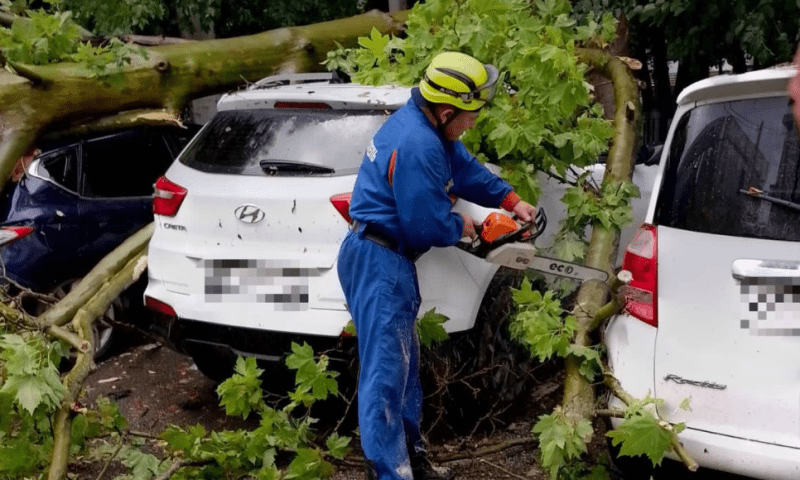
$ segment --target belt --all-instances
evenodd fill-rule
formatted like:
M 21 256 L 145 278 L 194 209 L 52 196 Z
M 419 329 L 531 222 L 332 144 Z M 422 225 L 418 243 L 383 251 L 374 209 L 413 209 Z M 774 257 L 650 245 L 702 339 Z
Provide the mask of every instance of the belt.
M 421 254 L 417 251 L 406 248 L 400 248 L 398 242 L 373 226 L 369 224 L 365 224 L 354 220 L 350 225 L 350 229 L 361 237 L 384 247 L 409 259 L 412 263 L 416 261 Z

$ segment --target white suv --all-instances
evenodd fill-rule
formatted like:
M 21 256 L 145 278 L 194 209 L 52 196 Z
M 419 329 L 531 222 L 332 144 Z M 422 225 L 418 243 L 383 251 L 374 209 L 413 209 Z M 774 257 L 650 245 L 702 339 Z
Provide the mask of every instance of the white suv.
M 144 299 L 149 308 L 165 314 L 159 328 L 176 349 L 191 354 L 201 371 L 214 379 L 228 375 L 233 354 L 244 354 L 264 360 L 280 360 L 290 349 L 290 341 L 308 341 L 318 352 L 340 345 L 344 328 L 350 319 L 336 272 L 337 253 L 348 228 L 347 203 L 367 144 L 388 115 L 406 103 L 411 90 L 398 87 L 370 87 L 333 81 L 331 75 L 307 74 L 264 79 L 246 90 L 225 95 L 218 103 L 218 113 L 197 135 L 157 183 L 154 204 L 156 228 L 149 246 L 149 279 Z M 480 372 L 488 362 L 502 363 L 501 355 L 511 362 L 497 377 L 508 377 L 510 382 L 483 386 L 487 394 L 510 395 L 533 362 L 523 348 L 509 342 L 498 345 L 506 335 L 496 335 L 508 313 L 508 296 L 491 285 L 512 285 L 519 277 L 457 248 L 434 248 L 416 261 L 423 301 L 421 313 L 433 308 L 450 318 L 444 328 L 458 338 L 457 332 L 472 332 L 451 342 L 457 348 L 483 349 L 483 354 L 464 351 L 452 372 Z M 482 219 L 491 211 L 458 199 L 453 209 Z
M 679 436 L 687 450 L 704 467 L 765 479 L 800 479 L 800 242 L 800 144 L 786 93 L 788 80 L 795 74 L 795 68 L 780 68 L 704 80 L 685 89 L 678 98 L 678 106 L 663 152 L 645 222 L 625 252 L 623 267 L 633 273 L 627 313 L 618 316 L 608 325 L 605 340 L 612 369 L 624 388 L 640 398 L 649 393 L 666 401 L 658 413 L 673 422 L 686 422 L 687 429 Z M 687 412 L 677 407 L 688 397 L 691 409 Z

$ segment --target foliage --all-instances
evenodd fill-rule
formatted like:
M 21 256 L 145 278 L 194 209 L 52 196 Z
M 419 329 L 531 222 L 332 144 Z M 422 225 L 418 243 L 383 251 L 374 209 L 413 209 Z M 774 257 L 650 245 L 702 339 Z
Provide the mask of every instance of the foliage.
M 571 17 L 570 3 L 562 0 L 490 0 L 434 0 L 413 8 L 408 20 L 408 38 L 400 39 L 381 35 L 377 30 L 359 40 L 360 48 L 329 52 L 326 64 L 330 70 L 342 70 L 359 83 L 415 85 L 432 57 L 443 50 L 461 51 L 499 67 L 503 84 L 491 106 L 483 109 L 475 127 L 461 138 L 469 149 L 483 159 L 502 163 L 504 176 L 524 199 L 535 202 L 541 190 L 534 175 L 540 169 L 564 177 L 567 170 L 588 166 L 606 149 L 612 133 L 611 124 L 602 118 L 601 106 L 592 103 L 591 91 L 583 77 L 587 69 L 577 60 L 576 45 L 606 48 L 615 30 L 615 22 L 607 15 L 590 18 L 580 26 Z M 519 311 L 509 327 L 512 336 L 527 346 L 533 356 L 543 361 L 556 357 L 578 359 L 580 374 L 592 382 L 602 370 L 600 348 L 577 345 L 572 342 L 578 327 L 576 317 L 567 313 L 553 291 L 543 293 L 533 290 L 527 278 L 519 289 L 512 292 Z M 574 187 L 568 189 L 562 201 L 566 204 L 567 216 L 557 236 L 558 254 L 569 261 L 581 261 L 585 250 L 585 230 L 590 226 L 615 231 L 631 221 L 630 199 L 639 193 L 632 183 L 605 183 L 599 188 L 592 188 L 586 175 L 580 177 Z M 543 464 L 554 479 L 560 470 L 586 451 L 585 443 L 593 433 L 589 420 L 576 420 L 560 408 L 542 417 L 532 432 L 539 436 Z M 601 468 L 574 478 L 605 478 L 605 471 Z
M 263 372 L 252 358 L 238 358 L 234 375 L 218 387 L 221 403 L 228 414 L 245 418 L 252 414 L 260 415 L 259 427 L 252 431 L 241 430 L 207 432 L 201 425 L 185 428 L 171 425 L 162 435 L 172 455 L 195 463 L 182 471 L 181 478 L 212 478 L 223 472 L 231 478 L 250 476 L 262 479 L 294 478 L 303 479 L 330 478 L 334 469 L 325 457 L 344 458 L 351 438 L 334 433 L 325 440 L 325 449 L 315 445 L 312 426 L 316 421 L 308 409 L 314 402 L 337 394 L 336 373 L 327 370 L 328 358 L 323 355 L 316 359 L 310 346 L 292 343 L 292 354 L 287 357 L 286 363 L 289 368 L 296 370 L 296 389 L 289 394 L 290 403 L 279 409 L 265 403 L 258 378 Z M 280 469 L 279 460 L 288 452 L 293 457 L 283 473 Z M 306 407 L 305 413 L 297 418 L 292 415 L 300 405 Z
M 65 390 L 60 382 L 57 368 L 64 350 L 60 343 L 49 343 L 39 334 L 22 335 L 9 333 L 0 336 L 0 364 L 3 382 L 0 391 L 0 447 L 0 477 L 17 475 L 23 476 L 32 474 L 45 465 L 53 442 L 48 419 L 60 406 L 60 402 Z
M 578 43 L 602 37 L 613 28 L 613 19 L 607 16 L 601 24 L 579 26 L 569 17 L 570 5 L 566 0 L 537 0 L 531 5 L 527 0 L 436 0 L 414 6 L 408 20 L 407 39 L 391 38 L 373 31 L 371 36 L 360 40 L 361 49 L 330 51 L 326 64 L 329 69 L 342 69 L 360 83 L 414 85 L 422 76 L 423 70 L 435 54 L 447 50 L 461 51 L 498 67 L 502 74 L 503 85 L 490 108 L 484 108 L 475 128 L 462 139 L 472 152 L 481 152 L 480 158 L 503 162 L 506 167 L 508 178 L 526 200 L 535 202 L 539 190 L 533 175 L 535 169 L 554 170 L 563 174 L 570 165 L 586 166 L 607 148 L 611 133 L 610 123 L 603 119 L 600 107 L 592 104 L 590 90 L 584 78 L 586 67 L 577 60 L 575 49 Z
M 673 59 L 688 58 L 698 51 L 706 52 L 712 59 L 709 66 L 724 58 L 743 53 L 751 55 L 760 64 L 764 65 L 772 62 L 788 60 L 793 52 L 797 38 L 800 7 L 797 3 L 778 0 L 746 0 L 705 2 L 702 6 L 689 0 L 651 1 L 627 2 L 623 4 L 633 20 L 640 22 L 644 28 L 662 28 L 667 35 L 667 53 Z M 775 22 L 776 18 L 793 20 Z
M 725 62 L 737 73 L 746 72 L 750 63 L 755 68 L 766 67 L 791 60 L 800 36 L 800 3 L 786 0 L 713 0 L 701 3 L 690 0 L 577 0 L 573 5 L 578 17 L 595 17 L 602 12 L 624 13 L 629 21 L 631 54 L 642 61 L 646 67 L 639 79 L 649 84 L 642 93 L 646 109 L 658 109 L 661 117 L 659 130 L 654 142 L 664 142 L 669 119 L 674 112 L 675 99 L 681 90 L 692 82 L 709 76 L 709 68 L 721 68 Z M 678 66 L 677 76 L 670 79 L 670 68 Z
M 556 480 L 560 468 L 564 466 L 568 461 L 577 458 L 586 451 L 586 444 L 593 434 L 593 430 L 589 421 L 584 418 L 577 422 L 565 414 L 561 407 L 556 407 L 553 413 L 541 416 L 531 432 L 539 435 L 541 461 L 542 465 L 549 471 L 552 479 Z
M 606 230 L 619 229 L 633 221 L 630 205 L 631 198 L 638 198 L 640 194 L 638 187 L 630 182 L 604 182 L 599 191 L 590 188 L 585 179 L 581 179 L 578 184 L 567 189 L 562 199 L 567 208 L 567 213 L 561 230 L 582 235 L 588 225 L 596 223 Z
M 647 456 L 655 467 L 660 464 L 666 452 L 670 450 L 672 441 L 685 427 L 684 423 L 672 424 L 658 419 L 647 408 L 664 402 L 662 400 L 649 397 L 633 403 L 626 409 L 623 422 L 614 430 L 608 432 L 607 436 L 612 439 L 612 445 L 621 446 L 619 456 Z M 688 409 L 688 400 L 681 403 L 681 408 Z
M 10 28 L 0 27 L 0 52 L 6 61 L 23 64 L 44 65 L 64 61 L 76 62 L 88 69 L 93 77 L 96 77 L 111 85 L 121 89 L 124 79 L 121 73 L 122 67 L 129 64 L 136 54 L 146 58 L 145 50 L 114 40 L 102 46 L 94 46 L 84 41 L 82 30 L 74 21 L 69 11 L 49 13 L 41 10 L 27 10 L 28 16 L 16 18 Z
M 157 24 L 165 20 L 169 11 L 162 0 L 139 0 L 135 1 L 113 0 L 64 0 L 64 7 L 74 12 L 76 20 L 96 34 L 101 35 L 118 35 L 145 31 L 150 25 Z M 190 1 L 185 3 L 189 6 L 196 6 L 199 2 Z
M 355 0 L 242 0 L 235 3 L 231 2 L 222 2 L 218 16 L 215 21 L 215 30 L 218 36 L 225 37 L 257 33 L 262 31 L 286 26 L 305 25 L 355 15 L 364 11 L 364 2 Z
M 512 290 L 513 297 L 518 309 L 518 313 L 509 327 L 512 338 L 516 339 L 528 347 L 532 355 L 543 361 L 555 357 L 565 357 L 569 352 L 571 340 L 577 327 L 575 316 L 565 316 L 559 299 L 555 299 L 552 291 L 548 291 L 543 294 L 537 290 L 532 290 L 530 281 L 525 277 L 519 290 Z
M 435 342 L 440 342 L 448 339 L 450 337 L 442 325 L 450 319 L 444 315 L 437 313 L 434 307 L 417 319 L 416 326 L 417 333 L 420 344 L 425 347 L 430 347 Z M 352 336 L 356 336 L 355 325 L 351 319 L 344 328 L 344 333 Z
M 417 331 L 419 339 L 421 345 L 428 347 L 434 342 L 440 342 L 448 339 L 449 336 L 442 325 L 450 319 L 444 315 L 436 313 L 435 308 L 433 308 L 417 319 Z
M 213 33 L 218 37 L 241 36 L 287 26 L 303 25 L 351 16 L 362 12 L 364 8 L 363 2 L 348 0 L 245 0 L 234 3 L 214 0 L 64 0 L 64 6 L 75 13 L 76 20 L 99 35 L 117 35 L 133 33 L 151 35 L 185 36 L 197 32 Z
M 65 391 L 59 376 L 58 366 L 68 351 L 60 342 L 48 342 L 45 337 L 37 333 L 19 334 L 9 333 L 0 337 L 0 363 L 3 381 L 0 393 L 0 441 L 0 478 L 34 476 L 46 468 L 53 445 L 52 416 L 60 407 Z M 78 405 L 72 406 L 74 417 L 70 434 L 73 453 L 85 452 L 89 439 L 118 433 L 127 428 L 127 423 L 114 403 L 103 397 L 98 397 L 94 410 Z

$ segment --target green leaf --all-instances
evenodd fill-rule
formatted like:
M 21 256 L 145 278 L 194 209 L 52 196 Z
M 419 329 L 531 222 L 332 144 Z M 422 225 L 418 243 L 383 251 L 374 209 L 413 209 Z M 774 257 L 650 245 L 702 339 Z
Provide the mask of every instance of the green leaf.
M 542 464 L 549 473 L 553 480 L 557 478 L 559 469 L 565 465 L 567 461 L 578 457 L 586 451 L 586 444 L 592 436 L 593 431 L 589 420 L 584 419 L 576 424 L 566 416 L 559 406 L 552 414 L 542 415 L 532 430 L 533 433 L 538 434 Z
M 220 384 L 217 389 L 220 400 L 220 405 L 224 407 L 228 415 L 246 418 L 253 411 L 261 411 L 265 406 L 260 377 L 264 370 L 258 368 L 255 358 L 251 357 L 244 358 L 239 356 L 234 369 L 234 375 Z
M 512 296 L 516 304 L 531 304 L 535 305 L 542 302 L 542 294 L 537 290 L 533 290 L 529 279 L 524 277 L 522 284 L 519 289 L 512 289 Z
M 559 259 L 569 262 L 574 262 L 578 261 L 582 262 L 587 248 L 587 242 L 581 239 L 573 232 L 568 232 L 568 234 L 555 242 L 551 250 L 554 256 Z
M 569 346 L 568 353 L 581 359 L 581 363 L 579 367 L 579 373 L 591 382 L 593 382 L 602 371 L 601 357 L 598 351 L 599 347 L 590 347 L 573 344 Z
M 369 50 L 373 55 L 378 56 L 384 55 L 384 50 L 389 42 L 389 36 L 384 36 L 373 26 L 370 37 L 362 37 L 358 39 L 358 44 Z
M 328 450 L 328 454 L 334 458 L 341 460 L 346 456 L 349 451 L 349 445 L 352 438 L 345 436 L 339 436 L 339 434 L 335 432 L 326 439 L 326 446 Z
M 347 323 L 343 330 L 343 333 L 352 336 L 356 338 L 357 334 L 353 320 L 352 319 L 347 322 Z
M 449 336 L 442 325 L 450 319 L 444 315 L 436 313 L 435 308 L 428 311 L 421 317 L 417 319 L 416 327 L 420 343 L 424 346 L 428 347 L 434 342 L 440 342 L 448 339 Z
M 671 442 L 675 433 L 661 427 L 658 420 L 646 413 L 640 413 L 627 418 L 614 430 L 607 432 L 607 436 L 611 438 L 613 446 L 621 446 L 619 456 L 633 456 L 644 455 L 648 457 L 654 466 L 659 465 L 665 454 L 670 448 Z
M 154 455 L 134 449 L 130 449 L 126 453 L 122 463 L 130 469 L 135 480 L 150 480 L 155 475 L 159 473 L 160 460 Z

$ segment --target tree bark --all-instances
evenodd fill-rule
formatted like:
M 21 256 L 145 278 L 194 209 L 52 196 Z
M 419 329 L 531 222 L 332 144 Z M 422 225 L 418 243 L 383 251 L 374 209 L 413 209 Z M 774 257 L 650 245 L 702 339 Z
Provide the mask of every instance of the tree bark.
M 373 27 L 384 33 L 400 34 L 407 15 L 405 11 L 389 15 L 375 11 L 363 15 L 306 26 L 284 28 L 244 37 L 166 45 L 146 48 L 147 58 L 134 58 L 130 66 L 124 68 L 125 83 L 123 88 L 117 89 L 90 74 L 86 69 L 76 64 L 64 63 L 42 66 L 10 64 L 18 75 L 0 69 L 0 164 L 0 192 L 20 156 L 30 150 L 37 137 L 49 130 L 59 130 L 62 123 L 79 121 L 84 122 L 124 111 L 138 109 L 162 109 L 175 115 L 193 98 L 222 92 L 279 72 L 321 71 L 328 51 L 337 48 L 337 43 L 346 46 L 356 46 L 358 37 L 368 35 Z
M 76 364 L 64 377 L 62 381 L 66 391 L 65 397 L 55 416 L 53 430 L 54 442 L 51 454 L 50 466 L 47 473 L 48 480 L 59 480 L 65 477 L 69 462 L 71 441 L 72 409 L 86 378 L 94 367 L 93 357 L 94 343 L 92 324 L 107 308 L 110 303 L 123 291 L 140 277 L 146 266 L 146 250 L 140 249 L 135 255 L 129 255 L 130 245 L 124 244 L 109 255 L 130 258 L 121 269 L 115 269 L 113 265 L 106 268 L 104 279 L 95 283 L 99 287 L 89 300 L 80 304 L 72 320 L 72 325 L 84 342 L 88 344 L 88 349 L 78 351 Z M 152 229 L 146 228 L 140 234 L 151 233 Z
M 632 175 L 633 157 L 640 111 L 637 83 L 626 63 L 603 51 L 582 49 L 577 52 L 581 60 L 602 72 L 613 81 L 615 110 L 614 119 L 614 134 L 606 165 L 603 183 L 610 182 L 629 181 Z M 592 418 L 595 406 L 594 388 L 579 371 L 580 359 L 570 355 L 565 362 L 566 373 L 562 403 L 567 415 L 575 421 Z M 587 281 L 582 284 L 578 292 L 576 304 L 572 312 L 579 324 L 573 343 L 580 346 L 592 346 L 591 334 L 596 325 L 595 318 L 608 299 L 609 287 L 601 281 Z M 593 225 L 590 242 L 585 259 L 585 265 L 606 271 L 614 279 L 613 266 L 617 251 L 619 232 L 606 230 L 599 222 Z

